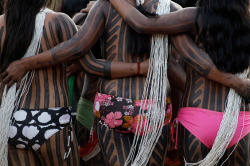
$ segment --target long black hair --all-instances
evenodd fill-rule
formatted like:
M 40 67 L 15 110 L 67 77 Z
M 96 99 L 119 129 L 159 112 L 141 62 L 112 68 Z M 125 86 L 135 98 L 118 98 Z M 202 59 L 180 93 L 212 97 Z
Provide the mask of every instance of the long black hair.
M 143 56 L 146 54 L 148 57 L 150 54 L 150 50 L 151 45 L 150 42 L 150 35 L 146 34 L 140 34 L 136 32 L 136 31 L 129 27 L 128 26 L 127 32 L 128 30 L 128 35 L 127 42 L 128 40 L 127 47 L 127 51 L 132 55 L 138 55 L 142 57 Z M 146 10 L 142 5 L 140 5 L 136 7 L 138 11 L 139 11 L 144 15 L 147 17 L 157 17 L 158 15 L 153 12 L 151 13 Z
M 183 7 L 183 8 L 186 7 L 194 7 L 196 4 L 197 0 L 172 0 L 172 1 L 177 3 Z
M 243 72 L 249 65 L 250 57 L 250 29 L 249 0 L 199 0 L 197 4 L 198 9 L 197 13 L 196 22 L 197 31 L 201 33 L 198 34 L 198 41 L 202 43 L 206 52 L 208 53 L 215 64 L 220 70 L 233 73 Z
M 4 3 L 4 11 L 6 23 L 6 34 L 5 38 L 2 52 L 0 58 L 0 69 L 4 70 L 5 69 L 6 69 L 11 62 L 17 60 L 21 59 L 24 55 L 30 44 L 33 36 L 33 34 L 35 27 L 35 19 L 37 14 L 40 10 L 42 8 L 46 6 L 47 5 L 51 5 L 52 1 L 53 0 L 5 0 Z
M 89 3 L 90 0 L 63 0 L 61 12 L 65 13 L 71 17 L 72 18 L 76 13 L 80 12 L 81 9 L 86 8 L 88 3 Z

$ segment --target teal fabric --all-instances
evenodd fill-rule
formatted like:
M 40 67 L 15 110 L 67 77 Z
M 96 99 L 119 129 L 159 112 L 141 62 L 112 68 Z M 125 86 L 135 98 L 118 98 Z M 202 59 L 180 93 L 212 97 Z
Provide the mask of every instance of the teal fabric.
M 69 105 L 72 106 L 73 104 L 73 97 L 74 91 L 75 77 L 76 79 L 75 75 L 73 75 L 68 78 L 69 93 Z

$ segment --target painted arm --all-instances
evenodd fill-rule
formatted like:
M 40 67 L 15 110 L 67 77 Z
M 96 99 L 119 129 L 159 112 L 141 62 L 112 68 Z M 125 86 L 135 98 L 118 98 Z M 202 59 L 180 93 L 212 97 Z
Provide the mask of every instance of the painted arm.
M 176 34 L 188 32 L 192 31 L 195 27 L 196 8 L 186 8 L 179 11 L 174 12 L 156 17 L 151 17 L 149 18 L 140 13 L 137 9 L 128 2 L 128 0 L 110 0 L 112 4 L 129 26 L 139 33 L 150 33 L 148 34 L 159 33 Z M 171 2 L 171 7 L 176 4 L 172 2 Z
M 77 64 L 78 68 L 79 71 L 83 71 L 86 73 L 101 77 L 116 79 L 117 78 L 122 78 L 130 76 L 134 76 L 139 74 L 142 75 L 147 75 L 148 67 L 148 60 L 142 62 L 140 66 L 140 70 L 138 70 L 138 68 L 137 63 L 128 63 L 113 61 L 112 62 L 108 60 L 94 58 L 96 57 L 100 57 L 102 56 L 98 55 L 93 56 L 92 52 L 90 50 L 86 55 L 77 60 L 75 64 Z M 78 13 L 73 19 L 74 22 L 79 25 L 83 25 L 85 21 L 87 14 L 85 13 Z M 90 9 L 95 2 L 96 1 L 90 1 L 90 2 L 87 7 L 83 10 L 88 13 Z M 94 45 L 95 46 L 91 48 L 95 49 L 101 49 L 99 45 Z M 96 54 L 101 54 L 98 52 L 96 52 Z
M 140 63 L 139 67 L 137 63 L 127 63 L 123 62 L 113 61 L 102 59 L 96 59 L 91 52 L 88 52 L 87 54 L 78 61 L 77 62 L 78 66 L 86 73 L 110 79 L 111 78 L 113 79 L 139 75 L 147 75 L 148 67 L 148 60 L 144 61 Z M 140 69 L 137 68 L 140 67 Z
M 127 23 L 135 30 L 140 33 L 157 33 L 178 34 L 193 31 L 195 27 L 196 8 L 188 8 L 180 10 L 177 6 L 174 10 L 179 10 L 166 15 L 162 15 L 156 18 L 148 18 L 142 14 L 135 8 L 125 0 L 111 0 L 112 5 L 113 5 Z M 250 84 L 249 80 L 239 78 L 234 75 L 229 73 L 225 73 L 218 70 L 209 56 L 195 45 L 191 38 L 186 35 L 179 36 L 172 37 L 172 42 L 175 47 L 179 52 L 185 62 L 202 75 L 212 80 L 222 84 L 229 87 L 234 88 L 241 96 L 246 98 L 250 98 Z M 174 2 L 170 5 L 174 6 Z
M 64 62 L 78 59 L 82 56 L 85 55 L 101 36 L 105 27 L 105 20 L 103 11 L 105 1 L 101 0 L 95 3 L 86 20 L 85 23 L 75 35 L 70 39 L 64 42 L 49 50 L 32 57 L 22 59 L 11 63 L 7 70 L 3 74 L 3 78 L 4 78 L 3 82 L 9 86 L 15 82 L 19 82 L 24 75 L 28 70 L 36 69 L 53 65 L 60 63 L 64 63 Z M 68 19 L 71 24 L 74 24 L 72 20 Z
M 183 68 L 181 64 L 177 62 L 175 58 L 173 53 L 174 49 L 173 47 L 171 50 L 171 52 L 168 58 L 168 77 L 170 84 L 171 85 L 174 85 L 175 88 L 182 92 L 184 92 L 185 88 L 186 80 L 186 73 Z M 172 86 L 171 86 L 171 90 L 172 90 Z
M 174 36 L 171 36 L 171 42 L 172 44 L 176 49 L 179 53 L 179 54 L 187 64 L 200 74 L 204 76 L 209 79 L 234 89 L 239 95 L 243 97 L 248 101 L 250 98 L 250 80 L 248 79 L 241 79 L 233 74 L 229 73 L 221 72 L 223 71 L 218 70 L 211 59 L 208 54 L 201 49 L 197 47 L 191 38 L 187 35 L 178 35 Z
M 96 76 L 103 77 L 109 79 L 114 79 L 128 77 L 133 76 L 142 75 L 146 76 L 148 71 L 149 61 L 149 59 L 146 60 L 142 62 L 141 62 L 139 66 L 137 63 L 127 63 L 123 62 L 113 61 L 102 59 L 96 59 L 91 52 L 88 52 L 87 54 L 73 64 L 74 70 L 76 70 L 76 72 L 84 71 L 85 73 L 90 74 Z
M 10 86 L 15 82 L 19 83 L 21 79 L 28 70 L 36 69 L 49 66 L 68 61 L 78 59 L 84 55 L 88 56 L 87 53 L 90 49 L 100 37 L 105 27 L 105 21 L 102 10 L 105 2 L 101 0 L 96 2 L 89 14 L 85 22 L 78 32 L 70 39 L 64 42 L 49 50 L 38 55 L 27 58 L 22 59 L 11 63 L 7 70 L 3 73 L 4 83 Z M 92 69 L 88 70 L 88 73 L 100 76 L 106 76 L 112 78 L 118 78 L 130 76 L 137 75 L 137 63 L 130 64 L 130 63 L 113 62 L 102 60 L 97 60 L 96 58 L 95 63 L 98 66 L 93 66 Z M 147 73 L 147 62 L 141 63 L 141 70 L 140 74 L 144 74 Z M 74 25 L 71 19 L 66 20 L 72 25 Z M 68 32 L 65 30 L 61 30 L 61 32 Z M 94 68 L 99 71 L 93 71 Z M 94 63 L 90 64 L 94 65 Z

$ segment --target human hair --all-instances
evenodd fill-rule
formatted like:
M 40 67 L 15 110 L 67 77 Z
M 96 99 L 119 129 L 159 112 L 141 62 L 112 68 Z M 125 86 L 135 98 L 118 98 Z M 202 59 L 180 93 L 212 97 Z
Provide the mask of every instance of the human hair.
M 194 7 L 196 4 L 197 0 L 172 0 L 172 1 L 177 3 L 183 7 L 183 8 L 186 7 Z
M 35 19 L 37 14 L 40 10 L 42 8 L 48 5 L 51 5 L 52 1 L 53 0 L 5 0 L 4 3 L 4 11 L 6 23 L 6 33 L 2 52 L 0 58 L 0 67 L 2 70 L 7 68 L 10 63 L 16 60 L 18 60 L 22 58 L 25 54 L 31 42 L 33 35 L 35 27 Z
M 250 56 L 250 30 L 249 7 L 249 0 L 199 0 L 197 4 L 198 10 L 197 8 L 196 24 L 197 32 L 199 32 L 197 38 L 197 42 L 201 42 L 204 47 L 204 49 L 209 55 L 217 67 L 220 70 L 232 73 L 237 73 L 242 72 L 249 66 Z
M 137 55 L 141 56 L 145 55 L 145 54 L 149 56 L 150 54 L 150 35 L 146 34 L 140 34 L 136 32 L 136 31 L 129 27 L 128 28 L 128 37 L 127 41 L 130 41 L 128 42 L 127 43 L 127 51 L 132 55 Z M 158 16 L 158 15 L 154 13 L 150 13 L 145 10 L 142 6 L 143 5 L 140 5 L 136 7 L 138 11 L 139 11 L 144 15 L 148 17 L 154 17 Z
M 4 14 L 3 13 L 3 0 L 0 0 L 0 15 Z
M 65 13 L 72 18 L 73 17 L 75 13 L 80 12 L 81 9 L 86 8 L 86 7 L 90 0 L 63 0 L 62 5 L 62 7 L 61 12 Z

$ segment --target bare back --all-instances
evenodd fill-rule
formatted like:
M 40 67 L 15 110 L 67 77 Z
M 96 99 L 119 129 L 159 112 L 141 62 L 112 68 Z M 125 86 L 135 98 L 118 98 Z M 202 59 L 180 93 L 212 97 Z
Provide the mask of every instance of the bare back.
M 66 107 L 69 105 L 68 100 L 68 87 L 66 75 L 66 63 L 58 64 L 58 65 L 40 69 L 35 71 L 34 77 L 30 88 L 24 103 L 21 107 L 29 109 L 48 108 L 62 107 Z M 43 34 L 41 41 L 41 47 L 40 45 L 39 53 L 43 52 L 52 48 L 58 44 L 66 40 L 71 38 L 76 32 L 76 27 L 69 18 L 69 17 L 64 14 L 56 13 L 52 12 L 52 13 L 47 14 L 44 25 L 44 29 Z M 0 22 L 1 32 L 0 36 L 1 42 L 1 50 L 3 49 L 3 45 L 5 37 L 5 27 L 4 14 L 0 18 Z
M 103 39 L 102 41 L 104 49 L 103 54 L 103 58 L 113 61 L 128 62 L 132 63 L 133 62 L 142 62 L 148 58 L 146 55 L 142 56 L 136 55 L 132 55 L 128 53 L 128 46 L 130 29 L 128 25 L 124 22 L 119 14 L 108 1 L 103 1 L 100 8 L 104 11 L 105 27 L 102 37 Z M 133 77 L 129 77 L 118 79 L 111 79 L 113 80 L 102 78 L 99 80 L 98 89 L 99 92 L 127 98 L 134 99 L 140 99 L 142 95 L 143 90 L 145 81 L 145 76 L 135 76 Z M 146 8 L 149 13 L 155 13 L 155 9 L 154 6 L 157 5 L 158 0 L 154 1 L 150 0 L 144 4 L 144 8 Z M 134 1 L 131 1 L 132 4 L 135 5 Z
M 202 108 L 218 112 L 224 112 L 225 108 L 225 105 L 229 91 L 229 87 L 223 85 L 214 81 L 208 79 L 202 76 L 197 72 L 190 67 L 188 65 L 186 68 L 186 73 L 187 77 L 185 91 L 183 97 L 182 103 L 182 107 L 195 107 Z M 196 137 L 187 129 L 181 126 L 181 132 L 182 146 L 184 153 L 185 159 L 189 162 L 197 162 L 205 158 L 210 150 Z M 224 165 L 249 165 L 249 156 L 250 138 L 250 134 L 248 134 L 240 140 L 235 149 L 228 160 Z M 234 147 L 234 146 L 227 150 L 224 155 L 220 161 L 219 165 L 228 157 Z M 250 111 L 250 104 L 246 105 L 242 103 L 240 111 Z M 196 118 L 194 115 L 194 119 Z M 250 76 L 247 77 L 250 78 Z
M 226 86 L 216 82 L 208 79 L 200 74 L 189 66 L 186 66 L 186 70 L 187 76 L 186 85 L 182 103 L 183 108 L 184 107 L 197 107 L 211 110 L 219 112 L 224 112 L 225 108 L 225 104 L 230 88 Z M 242 110 L 250 111 L 250 104 L 249 104 L 244 107 L 242 103 L 241 110 L 244 111 Z M 197 34 L 196 30 L 193 30 L 193 37 Z M 196 43 L 202 48 L 202 43 L 200 44 Z M 196 36 L 192 38 L 195 40 Z M 247 77 L 250 78 L 250 75 Z

